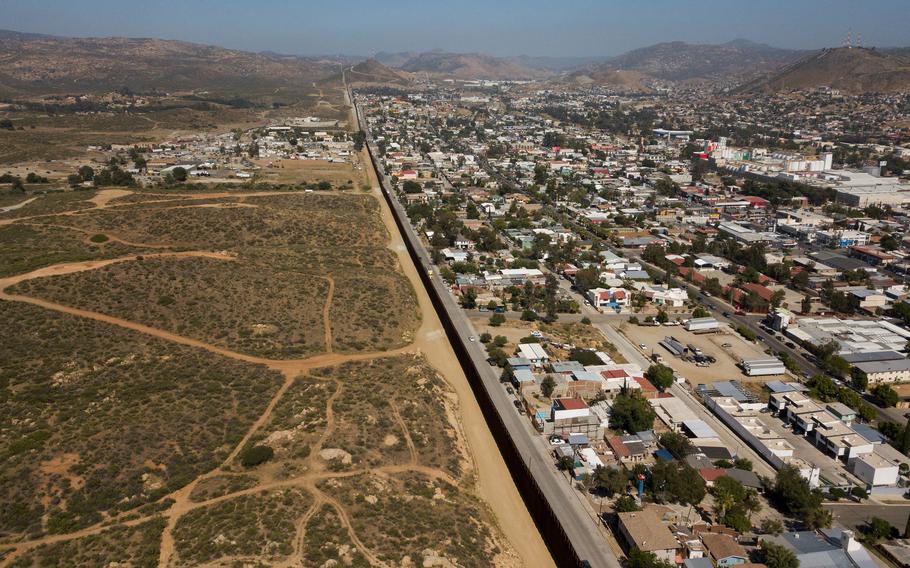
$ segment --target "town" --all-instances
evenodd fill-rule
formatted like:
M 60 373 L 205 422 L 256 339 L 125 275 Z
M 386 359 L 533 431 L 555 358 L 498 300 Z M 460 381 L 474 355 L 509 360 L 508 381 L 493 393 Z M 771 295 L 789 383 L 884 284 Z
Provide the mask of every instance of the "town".
M 427 270 L 441 275 L 475 333 L 468 340 L 481 345 L 530 433 L 546 441 L 539 451 L 570 483 L 586 510 L 603 523 L 605 540 L 634 567 L 657 560 L 690 567 L 727 566 L 763 559 L 774 568 L 814 562 L 813 554 L 841 566 L 875 566 L 875 554 L 903 564 L 910 549 L 890 539 L 907 531 L 902 518 L 882 519 L 890 504 L 904 503 L 910 469 L 910 423 L 904 414 L 910 405 L 910 310 L 904 237 L 910 222 L 902 207 L 910 198 L 910 148 L 882 141 L 907 135 L 888 128 L 894 103 L 907 104 L 906 97 L 871 99 L 861 119 L 855 115 L 859 101 L 827 88 L 802 100 L 757 98 L 746 105 L 693 113 L 691 98 L 632 98 L 609 92 L 565 93 L 503 83 L 424 86 L 416 91 L 362 88 L 357 93 L 382 168 L 433 260 Z M 879 127 L 866 141 L 843 143 L 858 119 Z M 783 121 L 780 106 L 801 117 L 822 105 L 836 110 L 799 123 Z M 743 132 L 736 137 L 695 135 L 728 130 L 735 122 Z

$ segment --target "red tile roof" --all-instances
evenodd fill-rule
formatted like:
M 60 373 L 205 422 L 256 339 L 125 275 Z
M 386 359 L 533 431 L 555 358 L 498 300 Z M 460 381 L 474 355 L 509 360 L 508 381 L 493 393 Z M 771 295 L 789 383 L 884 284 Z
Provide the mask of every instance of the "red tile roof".
M 616 456 L 621 458 L 622 457 L 631 457 L 631 452 L 618 436 L 608 438 L 608 443 Z
M 700 468 L 699 472 L 702 478 L 706 481 L 714 481 L 726 475 L 726 470 L 721 468 Z
M 588 405 L 582 399 L 578 398 L 562 398 L 554 400 L 553 404 L 561 409 L 566 410 L 578 410 L 588 408 Z

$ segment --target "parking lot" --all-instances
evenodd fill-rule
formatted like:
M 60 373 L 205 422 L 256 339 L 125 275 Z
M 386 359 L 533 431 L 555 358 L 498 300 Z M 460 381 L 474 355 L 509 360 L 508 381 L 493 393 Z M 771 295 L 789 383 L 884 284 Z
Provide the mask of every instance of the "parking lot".
M 744 382 L 757 382 L 762 383 L 772 379 L 782 379 L 782 376 L 759 377 L 747 377 L 737 365 L 740 360 L 745 359 L 767 357 L 761 344 L 754 344 L 746 341 L 729 327 L 722 324 L 722 331 L 714 334 L 696 334 L 685 330 L 683 326 L 645 326 L 630 324 L 623 319 L 610 324 L 642 350 L 648 358 L 653 353 L 658 354 L 693 385 L 719 380 L 738 379 Z M 667 336 L 672 336 L 685 345 L 691 344 L 701 350 L 704 354 L 715 357 L 716 362 L 702 368 L 695 363 L 675 357 L 658 342 Z

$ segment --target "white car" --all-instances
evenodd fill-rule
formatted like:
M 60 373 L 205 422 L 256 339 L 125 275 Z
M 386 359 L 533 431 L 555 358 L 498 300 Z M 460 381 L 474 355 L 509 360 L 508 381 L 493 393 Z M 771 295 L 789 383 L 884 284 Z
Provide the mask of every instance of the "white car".
M 476 338 L 474 336 L 470 336 L 469 339 L 470 342 L 475 342 Z
M 643 350 L 647 348 L 646 344 L 642 343 L 639 344 L 640 349 L 644 349 Z
M 530 335 L 534 337 L 539 338 L 543 337 L 543 335 L 540 331 L 536 330 L 532 330 L 534 331 L 531 331 Z
M 549 439 L 549 443 L 554 446 L 563 445 L 566 443 L 564 439 L 558 436 L 551 436 Z

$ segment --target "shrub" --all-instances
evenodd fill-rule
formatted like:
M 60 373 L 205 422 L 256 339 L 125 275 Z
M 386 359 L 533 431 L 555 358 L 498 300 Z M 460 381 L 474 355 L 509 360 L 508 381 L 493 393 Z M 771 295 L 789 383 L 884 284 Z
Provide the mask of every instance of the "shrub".
M 240 461 L 243 466 L 248 468 L 259 465 L 268 461 L 273 457 L 274 453 L 273 449 L 271 447 L 263 445 L 254 445 L 243 450 L 240 455 Z
M 90 236 L 90 241 L 94 243 L 103 243 L 108 241 L 110 239 L 104 234 L 99 234 L 101 233 Z

